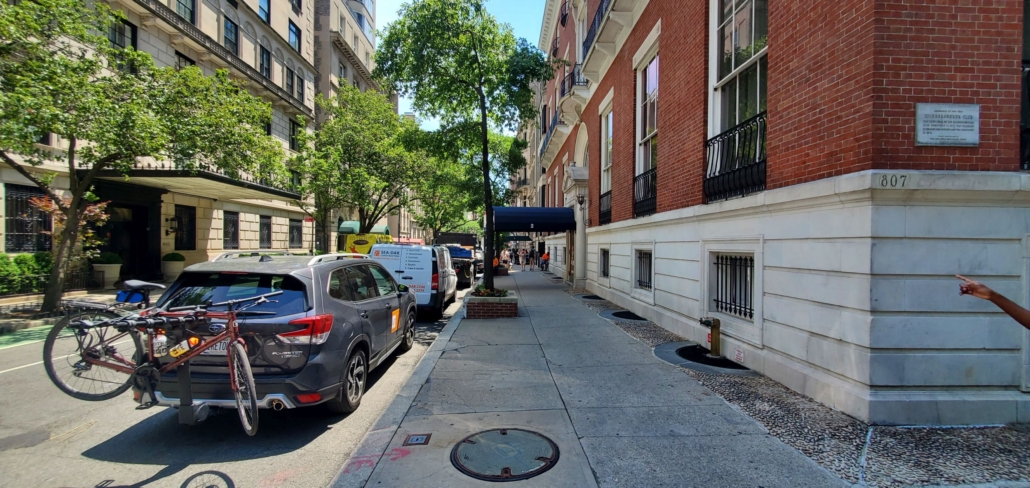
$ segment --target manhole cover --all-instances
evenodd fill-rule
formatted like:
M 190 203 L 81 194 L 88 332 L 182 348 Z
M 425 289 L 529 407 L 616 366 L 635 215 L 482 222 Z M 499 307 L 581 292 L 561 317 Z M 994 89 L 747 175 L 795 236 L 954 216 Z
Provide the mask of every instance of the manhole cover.
M 676 350 L 676 354 L 683 359 L 690 361 L 720 368 L 740 370 L 746 370 L 749 369 L 725 358 L 721 357 L 715 358 L 708 355 L 708 350 L 697 345 L 680 348 Z
M 635 321 L 647 321 L 647 319 L 641 317 L 629 311 L 618 311 L 612 313 L 612 316 L 621 319 Z
M 457 444 L 452 451 L 451 460 L 453 465 L 468 476 L 485 481 L 515 481 L 527 479 L 538 475 L 548 470 L 559 460 L 559 450 L 555 443 L 539 433 L 518 429 L 494 429 L 472 435 Z

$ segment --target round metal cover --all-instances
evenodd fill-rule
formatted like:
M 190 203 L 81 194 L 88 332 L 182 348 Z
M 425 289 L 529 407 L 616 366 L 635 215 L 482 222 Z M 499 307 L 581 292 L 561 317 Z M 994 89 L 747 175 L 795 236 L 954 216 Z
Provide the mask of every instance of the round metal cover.
M 613 316 L 620 319 L 634 321 L 646 321 L 648 320 L 635 314 L 629 311 L 622 310 L 624 311 L 617 311 L 612 313 L 612 317 Z
M 580 298 L 587 300 L 604 300 L 603 298 L 597 295 L 585 295 Z
M 501 482 L 524 480 L 541 474 L 549 469 L 559 460 L 559 450 L 556 444 L 548 438 L 538 433 L 520 429 L 494 429 L 471 435 L 460 442 L 453 448 L 451 455 L 452 465 L 467 475 L 480 480 Z

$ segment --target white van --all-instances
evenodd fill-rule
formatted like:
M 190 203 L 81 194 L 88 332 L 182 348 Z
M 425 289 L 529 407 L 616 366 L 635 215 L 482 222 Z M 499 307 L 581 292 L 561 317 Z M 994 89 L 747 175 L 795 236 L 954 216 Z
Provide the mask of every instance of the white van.
M 419 309 L 429 310 L 435 316 L 440 316 L 446 306 L 456 300 L 457 276 L 452 266 L 449 252 L 444 246 L 430 246 L 399 244 L 374 244 L 368 256 L 383 265 L 393 276 L 398 283 L 406 285 L 416 296 Z

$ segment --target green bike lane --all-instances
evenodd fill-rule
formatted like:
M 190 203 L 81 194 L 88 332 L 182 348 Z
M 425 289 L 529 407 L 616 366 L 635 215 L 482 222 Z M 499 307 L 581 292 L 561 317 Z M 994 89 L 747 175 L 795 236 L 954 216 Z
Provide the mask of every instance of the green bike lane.
M 158 407 L 136 411 L 130 392 L 105 402 L 84 402 L 63 394 L 49 380 L 42 364 L 43 341 L 47 327 L 17 331 L 0 344 L 0 474 L 0 487 L 90 487 L 143 486 L 172 487 L 189 486 L 199 476 L 216 481 L 209 486 L 301 487 L 326 485 L 385 407 L 390 403 L 446 322 L 447 317 L 441 322 L 418 322 L 416 344 L 412 350 L 392 359 L 370 374 L 368 389 L 359 410 L 347 416 L 332 416 L 317 408 L 278 412 L 262 410 L 258 435 L 252 438 L 244 433 L 234 410 L 218 414 L 196 426 L 179 426 L 175 410 Z M 448 316 L 460 307 L 460 300 L 448 310 Z

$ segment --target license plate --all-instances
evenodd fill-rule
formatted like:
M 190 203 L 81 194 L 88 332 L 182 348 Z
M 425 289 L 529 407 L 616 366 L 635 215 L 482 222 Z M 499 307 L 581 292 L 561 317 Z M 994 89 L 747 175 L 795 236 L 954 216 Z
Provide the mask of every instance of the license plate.
M 219 342 L 215 344 L 201 353 L 201 355 L 221 356 L 225 356 L 227 353 L 228 343 L 227 339 Z

